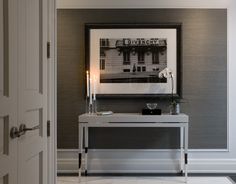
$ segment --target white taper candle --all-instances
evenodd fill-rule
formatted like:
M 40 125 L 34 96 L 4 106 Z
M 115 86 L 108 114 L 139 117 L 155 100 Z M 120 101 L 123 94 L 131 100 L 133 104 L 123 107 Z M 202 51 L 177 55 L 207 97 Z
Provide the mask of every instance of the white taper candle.
M 87 89 L 86 94 L 87 92 L 87 97 L 89 97 L 89 92 L 90 94 L 89 90 L 89 86 L 90 88 L 89 83 L 89 71 L 86 71 L 86 80 L 87 84 L 85 85 L 87 85 Z
M 89 96 L 89 103 L 92 104 L 92 89 L 91 91 L 92 87 L 92 79 L 90 77 L 89 82 L 90 80 L 90 86 L 89 84 L 90 88 L 89 93 L 90 91 Z
M 93 92 L 93 100 L 96 100 L 96 76 L 94 74 L 93 81 L 93 89 L 94 87 Z

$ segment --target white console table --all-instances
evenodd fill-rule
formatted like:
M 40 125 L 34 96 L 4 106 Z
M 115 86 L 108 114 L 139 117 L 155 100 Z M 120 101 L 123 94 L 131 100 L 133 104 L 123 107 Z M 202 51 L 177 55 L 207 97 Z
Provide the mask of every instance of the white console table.
M 91 127 L 171 127 L 179 127 L 180 129 L 180 172 L 185 174 L 185 180 L 187 183 L 187 175 L 188 153 L 188 127 L 189 119 L 188 115 L 184 114 L 172 115 L 167 114 L 159 115 L 144 115 L 136 113 L 115 113 L 111 115 L 83 114 L 79 116 L 79 137 L 78 135 L 79 143 L 79 154 L 78 152 L 79 160 L 79 178 L 81 175 L 82 153 L 84 153 L 85 167 L 85 175 L 87 175 L 87 171 L 88 155 L 87 157 L 88 149 L 88 128 Z

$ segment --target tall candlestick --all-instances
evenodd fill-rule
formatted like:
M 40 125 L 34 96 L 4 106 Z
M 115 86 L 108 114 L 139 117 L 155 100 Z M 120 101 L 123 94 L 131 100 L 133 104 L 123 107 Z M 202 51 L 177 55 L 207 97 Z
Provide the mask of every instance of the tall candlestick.
M 94 74 L 93 80 L 94 78 L 93 83 L 93 100 L 96 100 L 96 76 Z
M 90 91 L 89 96 L 89 101 L 90 99 L 89 103 L 92 104 L 92 89 L 91 91 L 92 85 L 92 79 L 90 78 L 89 82 L 90 80 L 90 86 L 89 84 L 90 88 L 89 93 Z
M 90 91 L 89 87 L 90 89 L 89 82 L 89 71 L 86 71 L 86 76 L 87 88 L 87 92 L 86 90 L 87 94 L 87 99 L 89 96 L 89 92 L 90 94 L 89 89 Z

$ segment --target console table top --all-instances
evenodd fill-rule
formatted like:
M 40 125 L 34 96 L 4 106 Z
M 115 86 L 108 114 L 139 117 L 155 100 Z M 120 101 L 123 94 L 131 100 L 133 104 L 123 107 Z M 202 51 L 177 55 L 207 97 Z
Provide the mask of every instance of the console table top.
M 93 121 L 102 122 L 189 122 L 189 116 L 185 114 L 182 113 L 177 115 L 164 114 L 160 115 L 143 115 L 140 113 L 114 113 L 110 115 L 106 115 L 88 114 L 83 114 L 78 117 L 79 122 L 89 122 Z

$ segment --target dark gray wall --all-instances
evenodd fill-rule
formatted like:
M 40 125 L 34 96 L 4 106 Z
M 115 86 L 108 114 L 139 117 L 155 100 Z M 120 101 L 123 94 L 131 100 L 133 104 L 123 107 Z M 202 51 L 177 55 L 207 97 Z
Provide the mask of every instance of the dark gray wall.
M 58 148 L 77 148 L 77 136 L 78 132 L 77 127 L 77 116 L 85 112 L 84 89 L 85 68 L 84 23 L 141 23 L 182 22 L 182 27 L 183 45 L 182 52 L 183 56 L 182 61 L 183 74 L 182 85 L 182 89 L 184 101 L 181 105 L 181 111 L 190 116 L 190 125 L 189 140 L 190 148 L 199 149 L 218 149 L 227 147 L 227 10 L 223 9 L 212 10 L 202 9 L 138 9 L 112 10 L 59 10 L 58 13 Z M 91 135 L 89 140 L 91 148 L 159 148 L 176 148 L 179 144 L 178 139 L 179 133 L 178 129 L 152 128 L 120 128 L 118 129 L 109 128 L 105 129 L 90 129 Z M 168 111 L 168 101 L 155 98 L 121 99 L 98 99 L 99 110 L 111 110 L 115 112 L 139 112 L 146 102 L 158 102 L 164 111 Z

